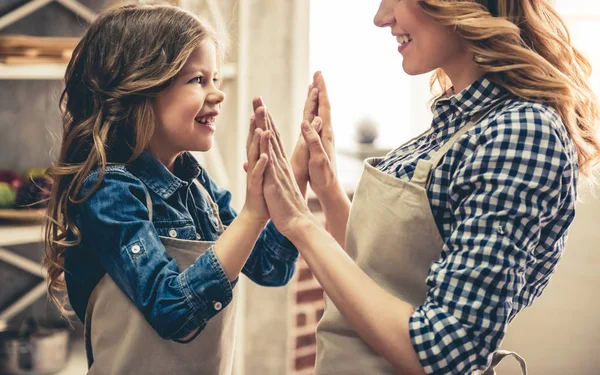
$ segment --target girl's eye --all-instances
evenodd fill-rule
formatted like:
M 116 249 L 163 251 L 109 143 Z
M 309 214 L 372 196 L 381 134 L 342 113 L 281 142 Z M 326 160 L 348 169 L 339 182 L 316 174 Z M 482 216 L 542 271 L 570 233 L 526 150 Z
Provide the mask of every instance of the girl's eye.
M 201 76 L 196 76 L 198 77 L 194 77 L 190 82 L 192 83 L 196 83 L 201 85 L 203 81 L 203 77 Z

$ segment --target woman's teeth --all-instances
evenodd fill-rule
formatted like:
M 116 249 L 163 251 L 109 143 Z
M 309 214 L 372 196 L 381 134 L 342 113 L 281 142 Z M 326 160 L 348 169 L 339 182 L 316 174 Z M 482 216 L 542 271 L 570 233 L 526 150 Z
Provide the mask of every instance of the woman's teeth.
M 203 124 L 208 125 L 214 123 L 215 119 L 215 117 L 213 116 L 202 116 L 204 117 L 199 117 L 195 119 L 197 122 Z
M 401 44 L 399 45 L 403 45 L 407 43 L 412 41 L 412 37 L 404 35 L 405 36 L 399 36 L 397 39 L 397 41 Z

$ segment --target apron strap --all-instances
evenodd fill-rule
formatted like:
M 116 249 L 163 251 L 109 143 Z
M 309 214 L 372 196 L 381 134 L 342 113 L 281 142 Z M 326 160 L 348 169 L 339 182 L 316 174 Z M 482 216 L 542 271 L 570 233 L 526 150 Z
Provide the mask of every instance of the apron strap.
M 153 214 L 153 206 L 150 194 L 148 190 L 146 188 L 146 203 L 149 215 L 149 221 L 152 222 Z
M 522 375 L 527 375 L 527 366 L 525 360 L 521 356 L 514 352 L 505 350 L 498 350 L 493 353 L 492 363 L 491 363 L 490 367 L 483 371 L 480 370 L 475 372 L 474 375 L 496 375 L 495 368 L 505 357 L 510 356 L 514 357 L 518 362 L 520 366 Z
M 473 115 L 468 123 L 460 128 L 439 150 L 435 152 L 429 160 L 419 159 L 411 182 L 421 186 L 421 187 L 426 188 L 430 179 L 431 172 L 438 164 L 460 137 L 480 122 L 484 120 L 487 116 L 501 104 L 505 101 L 500 99 L 496 104 L 493 105 L 484 112 L 479 112 Z

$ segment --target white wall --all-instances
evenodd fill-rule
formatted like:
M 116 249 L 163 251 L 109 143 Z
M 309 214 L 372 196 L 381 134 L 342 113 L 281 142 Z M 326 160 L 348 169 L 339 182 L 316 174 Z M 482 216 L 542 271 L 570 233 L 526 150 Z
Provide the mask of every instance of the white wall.
M 571 227 L 566 250 L 554 276 L 543 295 L 529 308 L 520 313 L 512 322 L 502 348 L 519 352 L 528 362 L 529 374 L 560 375 L 583 375 L 600 373 L 600 243 L 600 231 L 598 226 L 600 209 L 600 199 L 582 195 L 583 202 L 578 203 L 575 220 Z M 520 374 L 516 362 L 507 359 L 499 367 L 498 375 L 513 374 Z M 600 188 L 596 194 L 600 195 Z

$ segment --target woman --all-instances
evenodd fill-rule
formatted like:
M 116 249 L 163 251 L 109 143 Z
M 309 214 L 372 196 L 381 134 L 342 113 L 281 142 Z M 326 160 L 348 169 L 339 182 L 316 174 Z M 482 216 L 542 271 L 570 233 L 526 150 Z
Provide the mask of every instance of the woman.
M 312 128 L 306 120 L 301 127 L 311 157 L 299 145 L 292 158 L 292 165 L 305 165 L 311 185 L 323 205 L 330 236 L 309 213 L 276 136 L 272 144 L 263 187 L 269 212 L 277 228 L 297 247 L 326 292 L 326 310 L 317 330 L 318 349 L 316 374 L 456 374 L 493 373 L 493 366 L 508 352 L 498 351 L 510 321 L 541 294 L 553 273 L 564 248 L 568 226 L 573 221 L 578 173 L 587 176 L 600 157 L 600 145 L 595 135 L 599 115 L 598 106 L 588 84 L 591 66 L 572 46 L 563 22 L 546 0 L 424 0 L 383 0 L 373 22 L 380 27 L 389 27 L 398 42 L 405 72 L 412 75 L 435 71 L 432 82 L 443 89 L 434 102 L 432 128 L 382 158 L 368 159 L 351 207 L 335 175 L 334 149 L 326 87 L 321 74 L 314 75 L 319 107 Z M 255 102 L 257 126 L 278 134 L 264 107 Z M 323 123 L 319 135 L 313 126 Z

